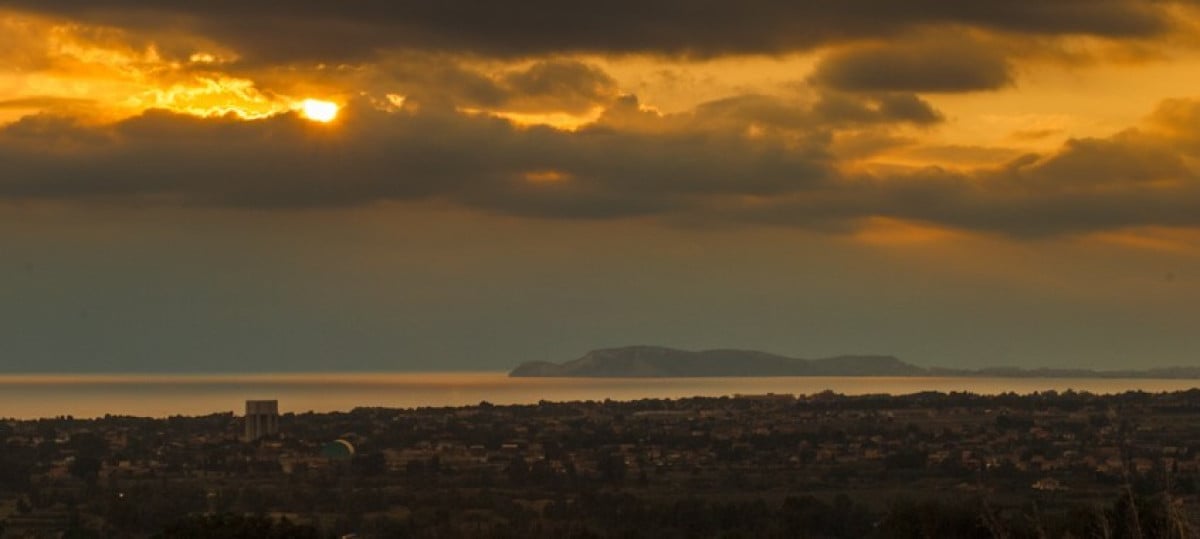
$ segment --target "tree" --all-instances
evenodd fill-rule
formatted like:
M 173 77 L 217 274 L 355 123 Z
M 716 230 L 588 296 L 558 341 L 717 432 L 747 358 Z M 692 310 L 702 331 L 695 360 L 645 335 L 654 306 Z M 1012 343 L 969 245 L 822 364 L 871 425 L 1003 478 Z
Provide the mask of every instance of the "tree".
M 90 484 L 94 483 L 102 466 L 101 462 L 97 457 L 80 455 L 75 458 L 73 462 L 69 465 L 68 470 L 72 475 Z
M 276 520 L 262 516 L 247 516 L 228 514 L 220 515 L 194 516 L 185 517 L 173 523 L 153 538 L 192 539 L 212 538 L 217 539 L 317 539 L 319 534 L 315 527 L 307 525 L 297 525 L 286 519 Z
M 351 467 L 357 474 L 368 477 L 372 477 L 382 475 L 387 471 L 386 460 L 383 454 L 378 452 L 374 452 L 355 456 L 351 462 Z

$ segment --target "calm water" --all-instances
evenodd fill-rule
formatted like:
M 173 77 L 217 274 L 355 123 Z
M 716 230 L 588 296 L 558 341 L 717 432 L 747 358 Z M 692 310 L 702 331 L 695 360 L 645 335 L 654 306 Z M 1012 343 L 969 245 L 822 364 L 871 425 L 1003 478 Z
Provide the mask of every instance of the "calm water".
M 195 415 L 240 410 L 245 399 L 279 399 L 281 411 L 346 411 L 358 406 L 408 407 L 468 405 L 485 400 L 497 404 L 533 403 L 539 401 L 668 398 L 768 393 L 810 394 L 828 390 L 848 394 L 886 393 L 903 394 L 925 391 L 967 391 L 986 394 L 1072 389 L 1097 393 L 1113 393 L 1136 389 L 1154 392 L 1189 389 L 1200 384 L 1197 380 L 1103 379 L 1056 379 L 857 377 L 693 378 L 667 379 L 585 379 L 509 378 L 503 373 L 316 373 L 308 374 L 200 375 L 0 375 L 0 417 L 31 418 L 64 415 L 93 418 L 107 413 L 144 416 Z

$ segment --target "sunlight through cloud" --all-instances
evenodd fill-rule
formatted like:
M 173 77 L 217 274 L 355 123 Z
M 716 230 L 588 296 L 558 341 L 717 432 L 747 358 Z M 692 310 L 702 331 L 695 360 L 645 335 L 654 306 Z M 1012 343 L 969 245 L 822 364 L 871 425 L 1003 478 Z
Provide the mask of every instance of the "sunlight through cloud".
M 303 116 L 308 119 L 319 122 L 325 123 L 333 121 L 337 116 L 339 108 L 337 104 L 333 102 L 309 98 L 300 103 L 300 109 Z

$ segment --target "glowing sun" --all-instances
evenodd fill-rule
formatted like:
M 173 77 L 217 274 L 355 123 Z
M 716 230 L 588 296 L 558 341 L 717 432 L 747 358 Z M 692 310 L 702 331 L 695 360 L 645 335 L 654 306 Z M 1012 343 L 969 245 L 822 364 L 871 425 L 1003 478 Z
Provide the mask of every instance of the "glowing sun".
M 338 104 L 332 102 L 314 99 L 305 99 L 300 105 L 300 109 L 303 116 L 308 119 L 319 122 L 330 122 L 336 118 L 339 110 Z

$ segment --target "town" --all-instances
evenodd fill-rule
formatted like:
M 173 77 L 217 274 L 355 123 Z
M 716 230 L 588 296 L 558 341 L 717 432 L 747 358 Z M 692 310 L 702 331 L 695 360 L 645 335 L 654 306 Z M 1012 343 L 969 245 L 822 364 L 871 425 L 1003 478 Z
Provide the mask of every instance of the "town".
M 1070 391 L 986 396 L 964 393 L 846 396 L 828 392 L 801 396 L 774 394 L 667 400 L 554 402 L 520 405 L 401 409 L 360 408 L 344 413 L 279 413 L 276 401 L 246 401 L 246 416 L 60 418 L 0 421 L 0 537 L 665 537 L 728 536 L 761 537 L 1185 537 L 1195 535 L 1200 496 L 1200 389 L 1185 392 L 1097 395 Z

